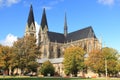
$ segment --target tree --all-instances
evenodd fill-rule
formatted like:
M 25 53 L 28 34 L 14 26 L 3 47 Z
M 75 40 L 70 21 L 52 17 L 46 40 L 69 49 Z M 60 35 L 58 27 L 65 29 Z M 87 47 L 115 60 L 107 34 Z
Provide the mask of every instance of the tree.
M 84 66 L 84 57 L 85 53 L 83 49 L 79 47 L 69 47 L 71 48 L 67 48 L 64 53 L 64 62 L 63 60 L 65 74 L 67 75 L 71 74 L 75 76 L 77 76 L 77 74 L 79 70 L 83 70 Z
M 32 72 L 36 72 L 37 71 L 38 63 L 37 64 L 36 60 L 38 57 L 39 55 L 40 57 L 40 53 L 38 49 L 36 44 L 36 40 L 34 36 L 26 36 L 23 38 L 17 39 L 19 40 L 15 42 L 13 46 L 14 47 L 14 51 L 16 54 L 16 62 L 14 63 L 17 63 L 16 67 L 20 68 L 23 73 L 24 70 L 24 73 Z
M 105 65 L 107 65 L 107 72 L 109 76 L 110 74 L 113 75 L 117 73 L 118 72 L 116 68 L 117 68 L 118 63 L 118 59 L 117 54 L 118 54 L 117 50 L 116 50 L 112 48 L 104 47 L 106 48 L 102 48 L 101 50 L 94 50 L 90 52 L 88 58 L 86 62 L 87 66 L 91 68 L 92 70 L 100 75 L 101 74 L 105 74 L 106 70 L 105 69 Z M 107 63 L 104 62 L 107 61 Z
M 49 73 L 52 77 L 54 75 L 55 71 L 55 69 L 50 61 L 47 61 L 43 63 L 40 69 L 41 74 L 45 76 L 47 76 Z
M 118 56 L 118 59 L 116 67 L 117 72 L 120 72 L 120 54 L 118 54 L 117 58 Z
M 104 67 L 105 63 L 104 65 L 105 61 L 105 60 L 101 52 L 101 50 L 92 50 L 89 54 L 88 52 L 88 57 L 85 62 L 85 63 L 90 69 L 96 73 L 98 73 L 100 77 L 100 74 L 103 73 L 105 72 L 105 65 Z
M 117 54 L 118 56 L 118 51 L 112 48 L 106 47 L 102 49 L 102 52 L 103 56 L 107 61 L 107 69 L 108 75 L 112 75 L 113 76 L 118 73 L 117 68 L 116 70 L 118 63 L 118 58 Z
M 4 46 L 0 46 L 0 67 L 3 71 L 4 69 L 5 74 L 8 74 L 9 72 L 10 67 L 11 68 L 14 56 L 12 47 Z

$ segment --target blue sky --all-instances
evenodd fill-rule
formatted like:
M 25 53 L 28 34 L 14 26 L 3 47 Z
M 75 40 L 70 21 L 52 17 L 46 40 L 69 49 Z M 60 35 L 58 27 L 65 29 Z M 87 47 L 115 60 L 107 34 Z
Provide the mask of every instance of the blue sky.
M 48 22 L 49 30 L 51 31 L 63 33 L 64 19 L 65 11 L 67 14 L 68 31 L 71 32 L 80 29 L 90 26 L 92 26 L 96 35 L 98 38 L 98 39 L 102 37 L 102 41 L 106 46 L 114 48 L 120 51 L 120 35 L 119 37 L 120 31 L 120 0 L 0 0 L 0 43 L 6 45 L 11 45 L 11 44 L 17 37 L 21 37 L 24 35 L 26 24 L 28 17 L 30 6 L 31 3 L 33 6 L 34 15 L 37 28 L 38 30 L 42 15 L 43 7 L 47 8 L 46 9 L 47 18 Z

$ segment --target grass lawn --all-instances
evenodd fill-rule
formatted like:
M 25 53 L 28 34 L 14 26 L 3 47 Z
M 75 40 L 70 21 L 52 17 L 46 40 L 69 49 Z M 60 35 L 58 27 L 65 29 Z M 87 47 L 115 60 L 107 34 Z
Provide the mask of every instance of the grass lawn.
M 25 76 L 21 77 L 17 76 L 13 77 L 9 76 L 5 76 L 3 79 L 3 76 L 0 76 L 0 80 L 107 80 L 105 78 L 100 78 L 92 79 L 88 79 L 74 78 L 51 78 L 53 77 L 47 78 L 49 77 L 44 78 L 32 77 L 23 77 Z M 120 78 L 109 78 L 108 80 L 120 80 Z

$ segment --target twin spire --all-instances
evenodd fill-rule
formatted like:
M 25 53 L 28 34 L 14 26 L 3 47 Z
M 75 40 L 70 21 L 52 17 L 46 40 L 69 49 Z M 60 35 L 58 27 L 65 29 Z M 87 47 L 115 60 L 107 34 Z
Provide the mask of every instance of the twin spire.
M 27 23 L 29 28 L 33 22 L 34 26 L 35 26 L 34 16 L 33 9 L 32 5 L 31 4 L 30 9 L 28 18 Z M 48 25 L 47 20 L 45 8 L 44 7 L 43 12 L 41 21 L 41 25 L 40 23 L 42 30 L 46 27 L 44 26 L 46 26 L 48 30 Z M 68 33 L 67 24 L 67 19 L 66 14 L 65 12 L 65 16 L 64 27 L 64 36 L 66 37 Z
M 43 12 L 41 22 L 41 26 L 43 30 L 45 27 L 46 26 L 48 30 L 48 27 L 46 15 L 45 9 L 44 7 Z
M 34 18 L 33 9 L 31 4 L 29 14 L 26 27 L 25 34 L 24 36 L 31 36 L 29 35 L 33 36 L 36 36 L 36 30 Z
M 33 23 L 35 25 L 34 17 L 33 8 L 31 4 L 29 14 L 27 22 L 29 27 L 31 27 L 29 26 Z

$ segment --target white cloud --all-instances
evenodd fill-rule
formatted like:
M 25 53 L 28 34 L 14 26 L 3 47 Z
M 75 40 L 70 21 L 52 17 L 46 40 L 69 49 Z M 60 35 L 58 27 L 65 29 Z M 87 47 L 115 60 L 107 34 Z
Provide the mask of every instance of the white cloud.
M 98 3 L 105 5 L 112 6 L 115 2 L 115 0 L 98 0 Z
M 0 7 L 3 6 L 3 0 L 0 0 Z
M 3 0 L 0 0 L 0 4 L 2 4 Z
M 60 2 L 63 2 L 64 0 L 50 0 L 51 1 L 43 0 L 43 3 L 45 3 L 45 4 L 43 4 L 42 8 L 45 8 L 49 10 L 52 9 L 55 5 L 59 4 Z M 47 2 L 46 1 L 47 1 Z
M 16 4 L 22 0 L 0 0 L 0 7 L 8 6 L 6 7 L 8 7 L 14 4 Z
M 35 21 L 36 31 L 36 35 L 37 41 L 38 43 L 38 34 L 40 25 Z
M 14 34 L 9 33 L 6 37 L 5 39 L 1 40 L 0 39 L 0 44 L 4 45 L 5 46 L 13 46 L 13 44 L 16 40 L 17 42 L 18 37 L 13 35 Z M 40 25 L 35 21 L 36 31 L 36 37 L 38 41 L 38 34 Z
M 27 7 L 31 4 L 34 3 L 35 6 L 42 8 L 46 8 L 48 10 L 52 9 L 52 8 L 56 6 L 54 5 L 56 5 L 64 1 L 65 0 L 29 0 L 31 1 L 27 0 L 24 0 L 23 2 L 24 6 L 28 6 Z M 21 0 L 21 1 L 22 1 L 23 0 Z
M 48 10 L 52 9 L 52 7 L 50 6 L 45 6 L 41 7 L 44 8 Z
M 17 41 L 17 36 L 11 35 L 13 34 L 8 34 L 5 39 L 0 41 L 1 44 L 5 46 L 12 46 L 15 41 Z
M 6 0 L 6 5 L 8 6 L 12 6 L 10 5 L 15 4 L 19 2 L 21 0 Z

